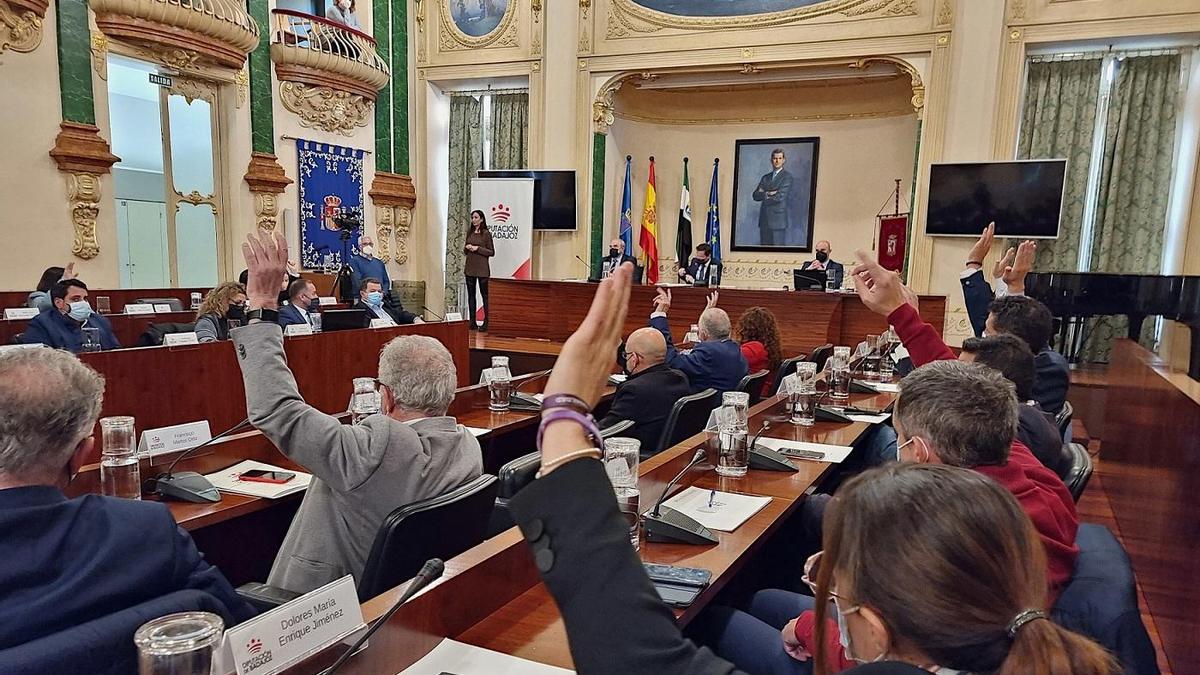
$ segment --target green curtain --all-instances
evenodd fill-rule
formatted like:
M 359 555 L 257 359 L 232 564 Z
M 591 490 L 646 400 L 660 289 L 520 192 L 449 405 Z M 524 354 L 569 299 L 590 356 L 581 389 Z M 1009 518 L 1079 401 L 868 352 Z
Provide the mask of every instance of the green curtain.
M 453 312 L 458 306 L 459 290 L 464 284 L 463 270 L 464 266 L 463 246 L 469 222 L 471 198 L 471 181 L 483 166 L 482 119 L 482 101 L 474 95 L 452 95 L 450 103 L 449 142 L 449 181 L 446 244 L 445 308 Z
M 490 169 L 528 169 L 528 93 L 523 93 L 493 94 L 491 102 L 490 139 Z
M 1181 56 L 1173 55 L 1129 57 L 1120 60 L 1110 100 L 1096 222 L 1090 265 L 1090 271 L 1126 274 L 1160 274 L 1175 145 L 1177 111 L 1181 78 Z M 1113 340 L 1127 335 L 1127 320 L 1122 316 L 1097 318 L 1082 355 L 1083 360 L 1108 362 Z M 1141 343 L 1153 349 L 1153 321 L 1148 320 L 1143 327 Z
M 1080 240 L 1091 158 L 1103 58 L 1099 56 L 1080 60 L 1034 62 L 1028 63 L 1028 78 L 1019 137 L 1017 157 L 1023 159 L 1067 158 L 1068 162 L 1064 193 L 1064 202 L 1059 239 L 1039 242 L 1035 270 L 1040 271 L 1073 271 L 1077 269 Z

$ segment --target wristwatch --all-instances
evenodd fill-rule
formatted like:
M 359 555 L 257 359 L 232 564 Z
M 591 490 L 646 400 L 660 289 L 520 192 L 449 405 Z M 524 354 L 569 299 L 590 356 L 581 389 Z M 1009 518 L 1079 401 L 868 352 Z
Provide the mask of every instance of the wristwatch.
M 248 323 L 257 320 L 267 322 L 278 323 L 279 317 L 278 311 L 274 309 L 262 308 L 250 310 L 246 312 L 245 316 Z

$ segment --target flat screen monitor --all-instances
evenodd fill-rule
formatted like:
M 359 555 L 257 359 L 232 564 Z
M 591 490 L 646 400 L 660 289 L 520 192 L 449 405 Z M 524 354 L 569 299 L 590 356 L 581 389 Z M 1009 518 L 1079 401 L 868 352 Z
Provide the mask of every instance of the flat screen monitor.
M 931 166 L 926 231 L 929 235 L 977 237 L 988 223 L 996 222 L 996 236 L 1020 238 L 1057 238 L 1059 231 L 1067 159 L 1049 159 L 999 162 L 935 164 Z
M 793 270 L 793 277 L 794 289 L 798 291 L 803 290 L 814 290 L 821 291 L 825 290 L 827 275 L 825 271 L 817 270 L 805 270 L 797 268 Z
M 370 323 L 365 309 L 337 309 L 321 311 L 322 332 L 330 332 L 366 328 Z
M 537 230 L 576 230 L 576 175 L 574 171 L 564 170 L 480 170 L 477 176 L 481 178 L 534 178 L 534 201 L 533 228 Z

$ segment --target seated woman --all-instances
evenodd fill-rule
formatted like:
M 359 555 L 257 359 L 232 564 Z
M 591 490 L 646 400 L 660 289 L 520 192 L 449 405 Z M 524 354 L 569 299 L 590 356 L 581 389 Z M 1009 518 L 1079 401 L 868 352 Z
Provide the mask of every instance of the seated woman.
M 829 512 L 824 535 L 824 554 L 811 565 L 823 629 L 830 602 L 850 654 L 860 662 L 876 662 L 853 671 L 918 675 L 950 669 L 969 672 L 1036 673 L 1055 675 L 1110 675 L 1115 664 L 1099 646 L 1052 623 L 1043 612 L 1046 595 L 1045 555 L 1028 519 L 1012 496 L 989 478 L 964 468 L 926 465 L 891 465 L 862 474 L 844 484 Z M 683 638 L 671 610 L 660 600 L 628 538 L 628 527 L 616 504 L 586 412 L 599 401 L 628 308 L 632 265 L 626 264 L 598 288 L 588 316 L 564 346 L 544 391 L 540 477 L 510 501 L 515 518 L 532 548 L 543 580 L 563 615 L 576 672 L 660 675 L 738 673 L 737 667 Z M 816 645 L 816 672 L 824 674 L 830 655 L 822 629 Z M 787 645 L 797 659 L 808 657 L 798 645 Z M 785 649 L 776 632 L 776 642 L 761 649 Z
M 770 390 L 773 379 L 782 361 L 782 353 L 780 333 L 775 317 L 768 309 L 761 307 L 750 307 L 740 316 L 737 329 L 737 336 L 742 352 L 748 363 L 751 374 L 767 369 L 769 374 L 763 383 L 762 394 L 766 395 Z
M 75 279 L 74 263 L 72 261 L 66 268 L 54 266 L 46 268 L 41 276 L 36 289 L 27 296 L 26 306 L 43 312 L 53 308 L 53 302 L 49 293 L 56 283 L 62 280 Z
M 202 343 L 221 341 L 229 338 L 229 320 L 244 321 L 243 314 L 247 298 L 244 285 L 237 282 L 225 282 L 216 287 L 207 294 L 198 311 L 195 326 L 198 341 Z

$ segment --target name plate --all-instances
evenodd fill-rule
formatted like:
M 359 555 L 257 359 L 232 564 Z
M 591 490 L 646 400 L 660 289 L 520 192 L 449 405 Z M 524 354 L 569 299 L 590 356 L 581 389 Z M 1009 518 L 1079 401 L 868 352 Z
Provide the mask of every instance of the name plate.
M 153 307 L 154 313 L 170 313 L 174 311 L 171 305 L 163 303 L 165 304 L 154 304 Z
M 375 318 L 371 319 L 369 327 L 373 329 L 380 328 L 389 328 L 397 325 L 389 318 Z
M 144 430 L 140 438 L 138 449 L 139 456 L 148 457 L 185 450 L 196 446 L 207 441 L 212 438 L 209 423 L 205 420 L 158 428 Z
M 153 314 L 155 313 L 154 306 L 150 304 L 140 303 L 133 303 L 124 305 L 124 314 L 134 315 Z
M 4 311 L 4 319 L 33 319 L 41 312 L 36 308 L 32 308 L 26 307 L 24 308 L 6 308 Z
M 313 334 L 312 327 L 307 324 L 293 324 L 285 327 L 284 334 L 287 336 L 304 336 Z
M 347 576 L 284 604 L 273 610 L 225 631 L 223 651 L 225 656 L 231 659 L 237 675 L 272 675 L 280 672 L 313 654 L 345 639 L 365 627 L 352 575 Z
M 164 346 L 170 347 L 182 345 L 195 345 L 199 344 L 198 337 L 196 332 L 185 332 L 181 333 L 173 333 L 164 335 Z
M 320 306 L 329 306 L 338 304 L 337 298 L 330 296 L 319 296 L 318 301 Z
M 445 316 L 445 321 L 449 322 L 456 321 L 462 321 L 464 316 L 459 312 L 448 312 Z

